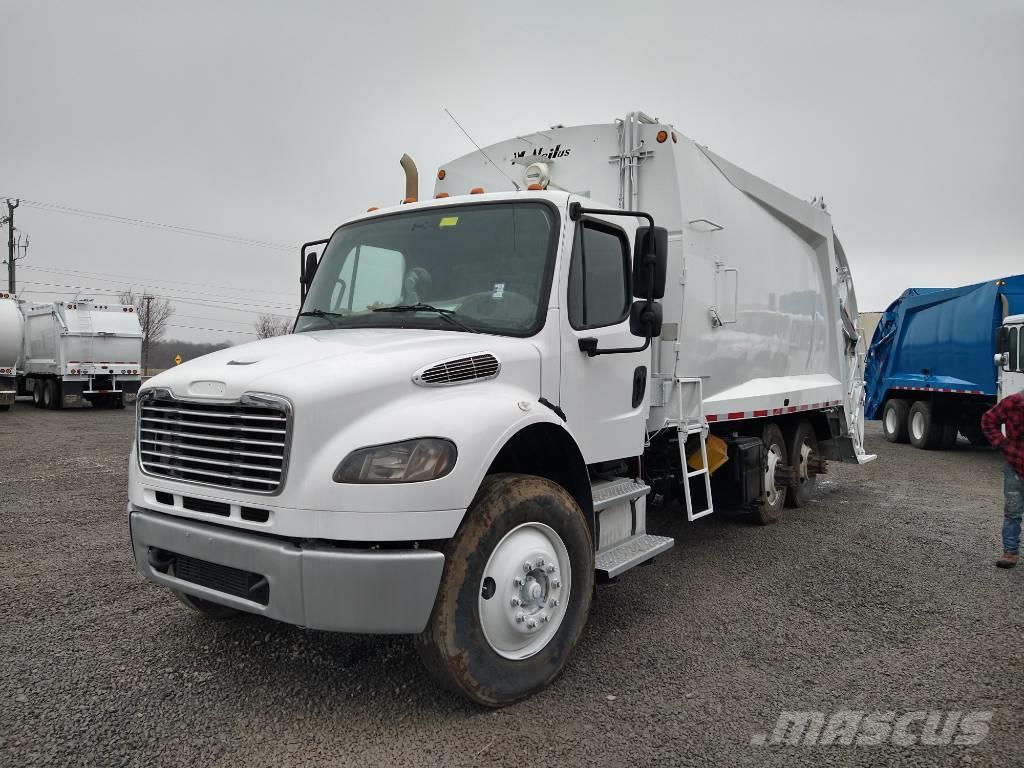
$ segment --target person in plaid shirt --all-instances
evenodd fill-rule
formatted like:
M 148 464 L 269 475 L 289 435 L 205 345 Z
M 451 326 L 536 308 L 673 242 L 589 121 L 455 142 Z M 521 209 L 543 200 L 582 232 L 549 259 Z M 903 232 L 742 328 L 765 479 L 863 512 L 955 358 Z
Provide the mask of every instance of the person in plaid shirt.
M 982 429 L 989 442 L 1001 450 L 1006 461 L 1004 468 L 1004 521 L 1002 530 L 1003 554 L 995 563 L 999 568 L 1012 568 L 1018 562 L 1022 513 L 1024 513 L 1024 391 L 1005 398 L 982 416 Z M 1005 436 L 1002 429 L 1005 425 Z

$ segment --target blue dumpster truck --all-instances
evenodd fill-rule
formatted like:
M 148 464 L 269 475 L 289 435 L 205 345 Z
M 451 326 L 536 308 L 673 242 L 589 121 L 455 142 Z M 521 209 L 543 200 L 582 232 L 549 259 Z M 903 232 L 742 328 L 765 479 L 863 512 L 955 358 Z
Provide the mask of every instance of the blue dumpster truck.
M 980 424 L 981 415 L 997 401 L 1001 378 L 1006 375 L 1005 355 L 1009 337 L 1007 322 L 1024 312 L 1024 275 L 1018 275 L 952 289 L 912 288 L 905 291 L 882 315 L 868 350 L 865 369 L 866 389 L 865 418 L 882 421 L 883 433 L 890 442 L 908 442 L 918 448 L 934 450 L 952 447 L 960 433 L 974 445 L 986 445 Z

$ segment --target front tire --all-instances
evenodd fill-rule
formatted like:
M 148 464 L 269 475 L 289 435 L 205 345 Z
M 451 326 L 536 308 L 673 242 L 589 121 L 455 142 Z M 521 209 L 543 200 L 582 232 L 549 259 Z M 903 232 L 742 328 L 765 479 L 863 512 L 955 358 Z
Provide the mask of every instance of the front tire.
M 908 429 L 908 420 L 909 404 L 903 399 L 888 399 L 884 406 L 882 418 L 883 433 L 886 440 L 891 443 L 905 443 L 909 442 Z
M 588 616 L 595 578 L 593 541 L 587 522 L 575 499 L 560 486 L 544 478 L 519 474 L 501 474 L 488 477 L 481 486 L 461 528 L 445 547 L 445 568 L 431 617 L 415 643 L 429 673 L 446 687 L 479 704 L 491 707 L 505 706 L 533 694 L 551 683 L 563 670 L 582 633 Z

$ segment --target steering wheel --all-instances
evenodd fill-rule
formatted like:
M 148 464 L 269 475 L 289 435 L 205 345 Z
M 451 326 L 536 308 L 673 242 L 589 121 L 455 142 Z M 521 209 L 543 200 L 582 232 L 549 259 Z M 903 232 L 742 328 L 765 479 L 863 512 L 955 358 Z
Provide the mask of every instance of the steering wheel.
M 536 302 L 522 294 L 505 290 L 500 297 L 495 297 L 492 291 L 485 291 L 469 295 L 458 307 L 459 314 L 465 315 L 470 318 L 518 323 L 530 321 L 535 313 Z

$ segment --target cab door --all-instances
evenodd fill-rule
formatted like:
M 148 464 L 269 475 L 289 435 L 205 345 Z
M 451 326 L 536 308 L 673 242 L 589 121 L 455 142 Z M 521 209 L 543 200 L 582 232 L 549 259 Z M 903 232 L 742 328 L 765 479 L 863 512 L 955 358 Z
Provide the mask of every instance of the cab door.
M 1005 341 L 1003 345 L 1003 359 L 1000 372 L 999 387 L 999 398 L 1001 399 L 1018 392 L 1024 391 L 1024 355 L 1021 350 L 1024 345 L 1024 325 L 1007 323 L 1003 332 Z
M 563 258 L 560 278 L 561 370 L 559 396 L 561 409 L 587 463 L 641 455 L 644 447 L 651 350 L 590 356 L 580 348 L 580 339 L 596 339 L 599 349 L 640 347 L 645 340 L 630 333 L 629 312 L 632 301 L 631 258 L 633 231 L 622 228 L 621 219 L 587 214 L 576 222 L 568 260 Z

